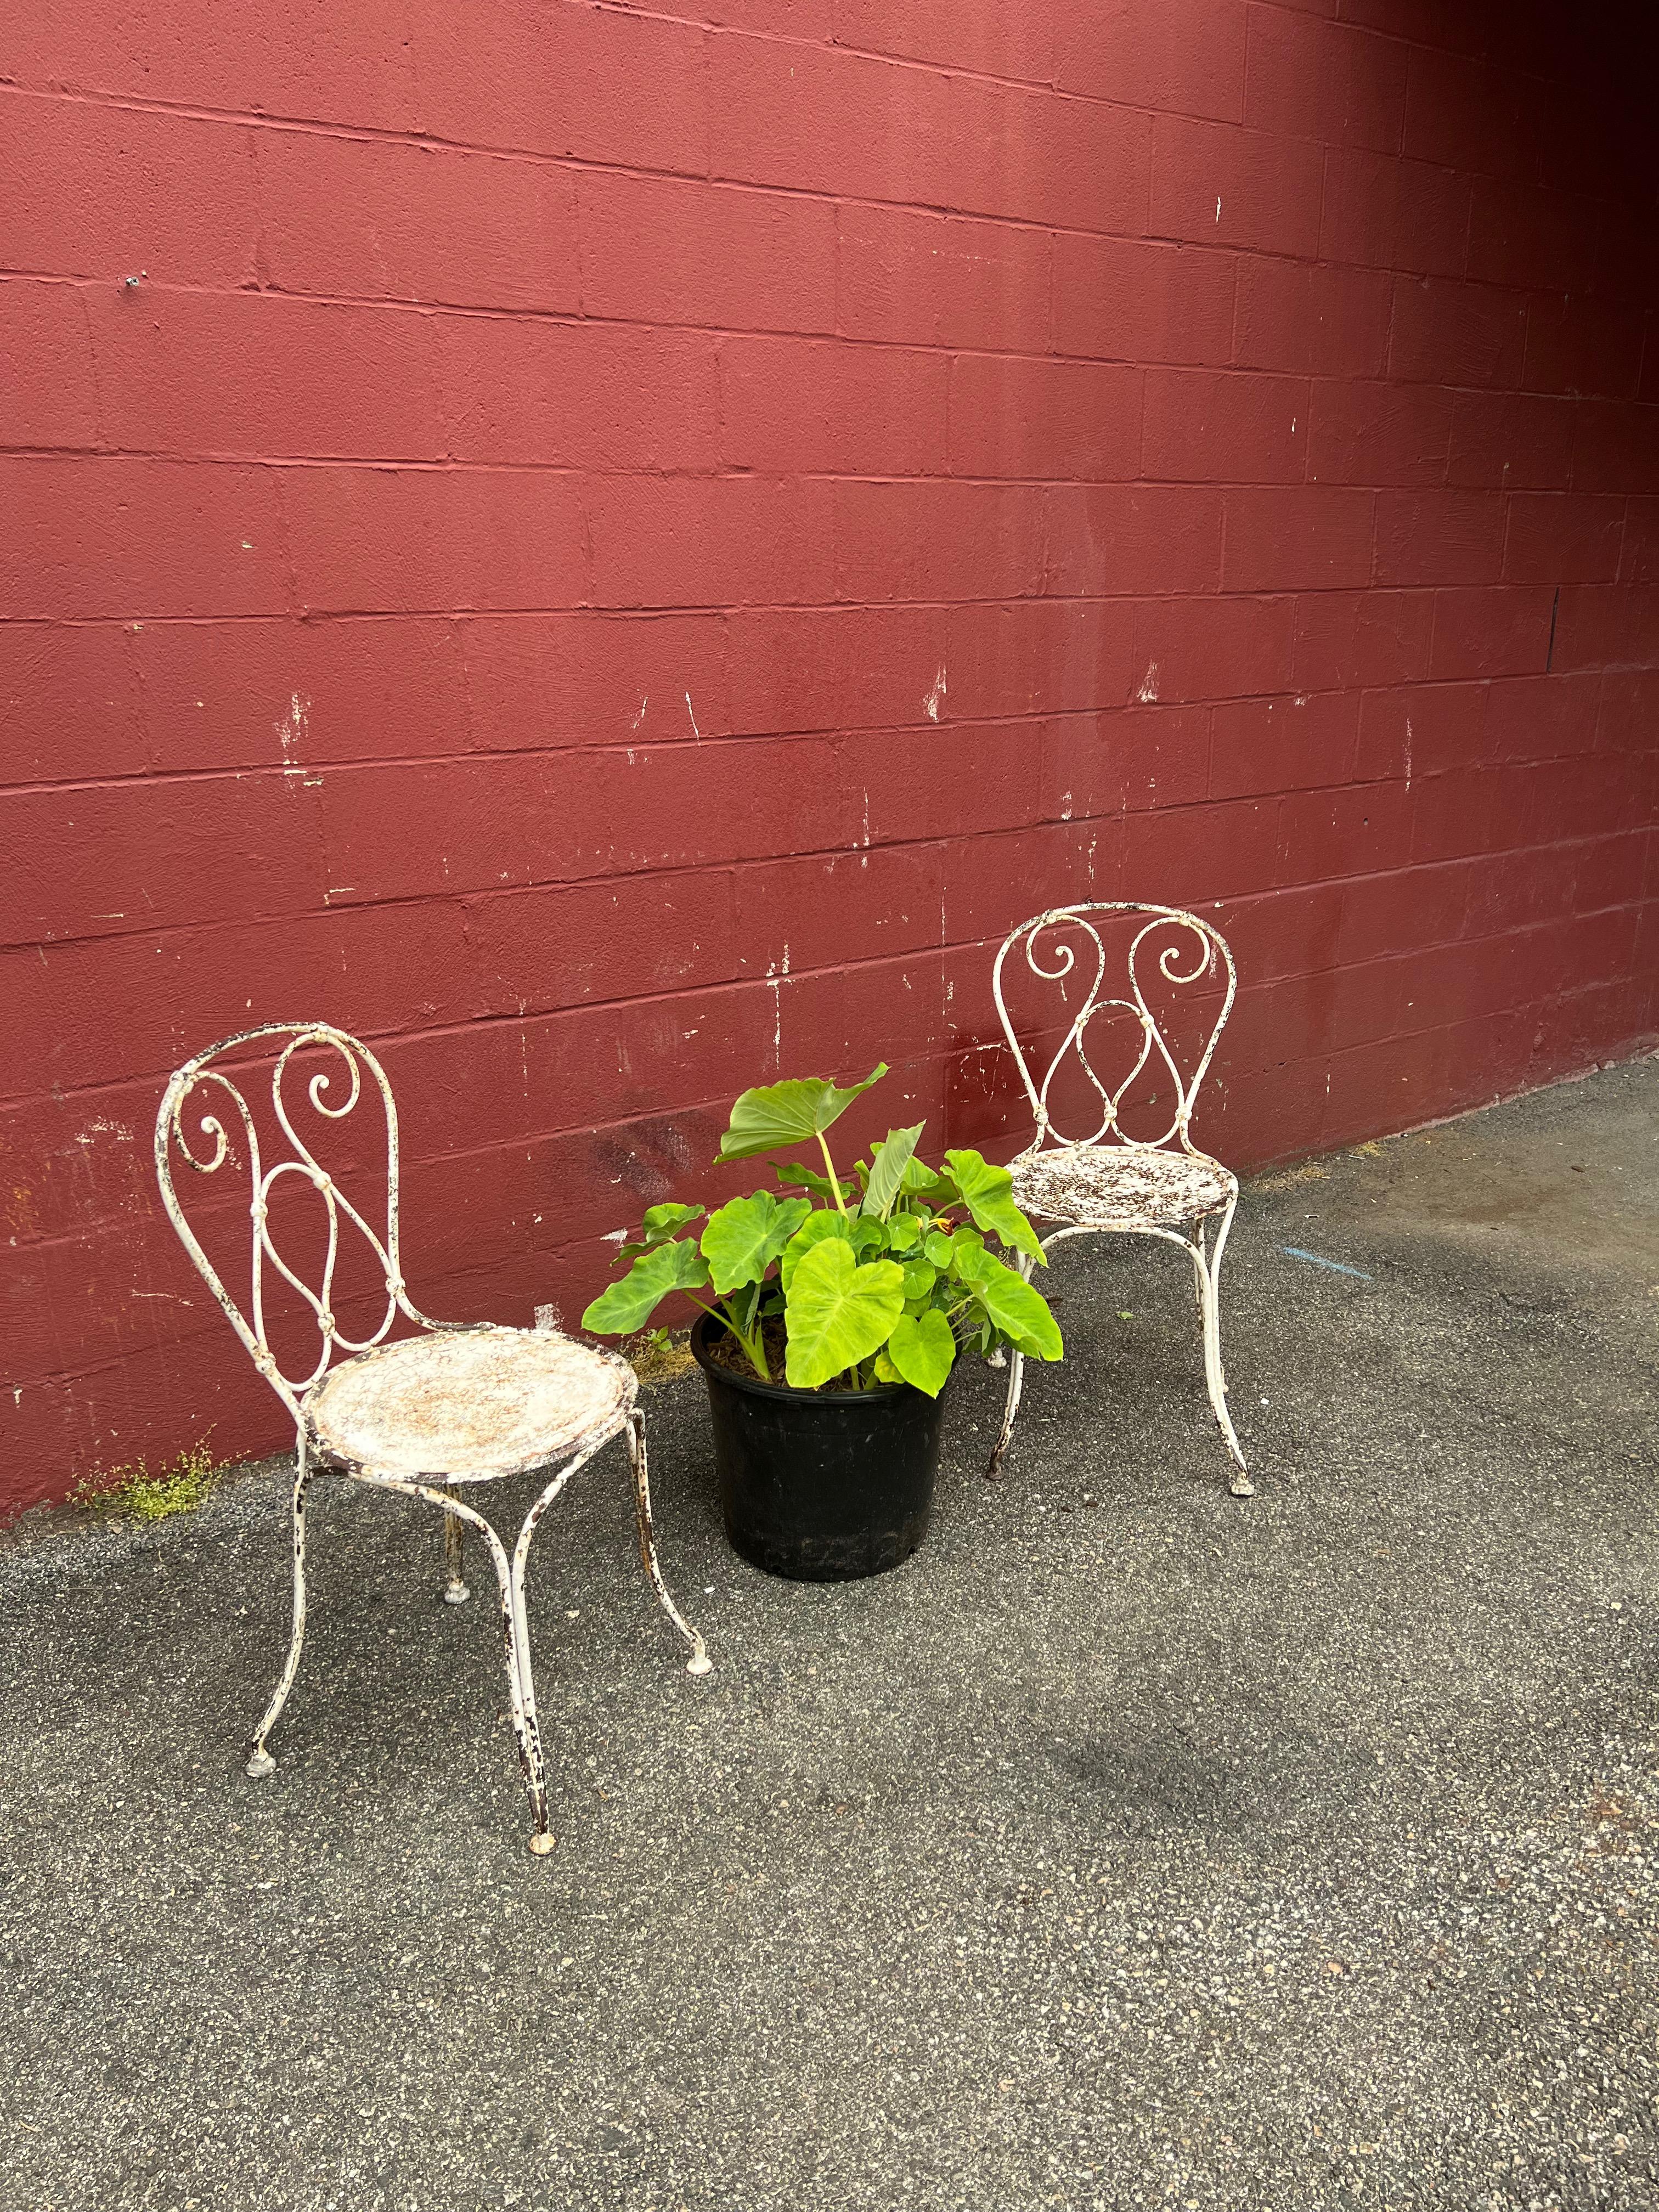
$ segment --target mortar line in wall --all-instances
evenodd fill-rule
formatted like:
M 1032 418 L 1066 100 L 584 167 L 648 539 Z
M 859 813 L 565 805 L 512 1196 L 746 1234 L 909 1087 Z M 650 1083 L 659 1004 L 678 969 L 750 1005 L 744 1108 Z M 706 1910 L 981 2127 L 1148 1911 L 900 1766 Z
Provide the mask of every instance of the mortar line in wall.
M 1313 372 L 1212 361 L 1149 361 L 1144 356 L 1076 353 L 1050 343 L 1042 348 L 978 346 L 845 331 L 827 326 L 729 325 L 640 315 L 609 314 L 525 301 L 454 299 L 433 295 L 320 292 L 285 285 L 212 283 L 155 277 L 145 288 L 155 293 L 230 299 L 274 299 L 319 305 L 626 328 L 640 328 L 896 349 L 933 354 L 955 353 L 1223 373 L 1306 376 Z M 1570 287 L 1517 285 L 1497 278 L 1401 268 L 1318 252 L 1306 255 L 1274 246 L 1224 246 L 1176 234 L 1140 231 L 1076 231 L 1055 222 L 1027 222 L 920 207 L 916 203 L 860 202 L 854 195 L 819 195 L 831 209 L 862 205 L 977 224 L 1001 224 L 1048 238 L 1072 236 L 1128 246 L 1142 245 L 1218 261 L 1269 261 L 1303 269 L 1336 270 L 1412 283 L 1459 285 L 1525 300 L 1569 296 Z M 114 290 L 121 281 L 115 275 L 0 264 L 0 280 Z M 1613 394 L 1533 392 L 1524 386 L 1435 386 L 1497 397 L 1600 398 Z M 1339 383 L 1397 381 L 1382 371 L 1367 376 L 1326 375 L 1322 380 Z M 688 175 L 678 180 L 694 185 L 708 180 Z M 1611 295 L 1626 305 L 1638 295 Z
M 1550 586 L 1500 583 L 1471 586 L 1417 585 L 1291 586 L 1264 590 L 1087 594 L 1033 593 L 1022 596 L 939 599 L 850 599 L 839 601 L 571 604 L 502 608 L 438 605 L 408 609 L 309 607 L 296 615 L 291 609 L 198 614 L 139 612 L 0 617 L 0 629 L 149 629 L 227 627 L 241 623 L 281 623 L 311 629 L 337 622 L 434 623 L 561 621 L 641 624 L 660 622 L 714 621 L 733 617 L 769 619 L 860 614 L 927 614 L 967 609 L 1093 608 L 1225 605 L 1257 609 L 1304 599 L 1439 594 L 1449 590 L 1548 591 Z M 1544 672 L 1522 670 L 1497 676 L 1405 679 L 1425 684 L 1516 680 Z M 1348 690 L 1352 685 L 1291 686 L 1273 693 L 1208 695 L 1220 700 L 1273 696 L 1299 689 Z M 1650 662 L 1607 661 L 1589 672 L 1646 668 Z M 1617 582 L 1583 588 L 1625 589 Z M 1370 684 L 1366 689 L 1404 688 Z
M 3 949 L 10 952 L 58 951 L 162 939 L 191 939 L 322 920 L 331 915 L 369 911 L 381 914 L 457 904 L 465 909 L 491 901 L 604 890 L 645 879 L 682 886 L 715 873 L 734 874 L 861 858 L 869 851 L 909 858 L 962 842 L 990 843 L 1068 826 L 1060 819 L 981 830 L 963 839 L 937 835 L 864 847 L 837 846 L 798 854 L 761 854 L 706 862 L 682 862 L 584 877 L 541 878 L 432 893 L 416 892 L 233 919 L 179 921 L 143 928 L 79 937 L 21 940 Z M 1613 829 L 1501 849 L 1406 861 L 1393 867 L 1276 884 L 1231 895 L 1222 904 L 1273 899 L 1379 882 L 1498 859 L 1528 858 L 1605 844 L 1644 830 Z M 1257 805 L 1287 797 L 1370 787 L 1298 787 L 1234 800 L 1200 799 L 1182 808 L 1145 809 L 1128 813 L 1073 817 L 1072 821 L 1085 828 L 1234 804 Z M 1644 902 L 1638 898 L 1587 912 L 1610 911 Z
M 595 11 L 621 21 L 642 20 L 702 32 L 707 40 L 774 47 L 871 63 L 910 75 L 975 82 L 1080 106 L 1169 120 L 1323 146 L 1329 143 L 1313 131 L 1268 131 L 1236 117 L 1109 97 L 1041 78 L 1012 76 L 931 58 L 763 29 L 631 5 L 623 9 L 600 2 Z M 556 160 L 586 167 L 618 167 L 574 155 L 550 155 L 538 148 L 489 145 L 422 131 L 165 100 L 103 87 L 37 86 L 10 80 L 3 88 L 26 95 L 88 104 L 118 106 L 191 119 L 288 129 L 536 161 Z M 1457 58 L 1498 70 L 1517 82 L 1551 87 L 1555 81 L 1548 71 L 1490 63 L 1480 53 L 1369 24 L 1350 22 L 1334 27 L 1366 42 Z M 1255 0 L 1305 25 L 1307 10 L 1285 0 Z M 1365 148 L 1383 159 L 1413 159 L 1427 167 L 1447 166 L 1404 154 L 1401 149 Z M 1510 171 L 1470 169 L 1466 173 L 1511 181 Z M 702 172 L 671 171 L 663 173 L 702 175 Z
M 146 768 L 128 775 L 21 781 L 0 785 L 0 797 L 37 793 L 70 796 L 100 792 L 138 792 L 167 787 L 288 779 L 297 767 L 320 777 L 520 761 L 550 765 L 569 761 L 595 763 L 641 752 L 665 755 L 722 745 L 753 749 L 833 738 L 845 742 L 917 737 L 932 740 L 946 730 L 964 733 L 1079 722 L 1121 714 L 1151 717 L 1286 700 L 1345 697 L 1356 687 L 1334 686 L 1322 690 L 1186 697 L 1143 706 L 1133 698 L 1116 703 L 953 716 L 937 725 L 929 718 L 853 726 L 836 723 L 776 731 L 714 732 L 645 740 L 637 737 L 559 745 L 479 745 L 439 752 L 355 755 L 296 762 L 243 759 L 214 765 Z M 1446 775 L 1540 765 L 1557 760 L 1613 757 L 1579 747 L 1508 763 L 1482 759 L 1458 763 L 1407 779 L 1399 774 L 1346 775 L 1333 782 L 1284 784 L 1251 792 L 1233 792 L 1131 810 L 1131 813 L 1173 813 L 1195 805 L 1232 805 L 1299 792 L 1368 788 L 1407 781 L 1431 782 Z M 1362 696 L 1370 693 L 1429 692 L 1504 682 L 1529 683 L 1541 680 L 1539 673 L 1510 678 L 1437 678 L 1418 683 L 1358 686 Z M 1563 672 L 1599 676 L 1602 671 Z
M 963 206 L 724 176 L 711 170 L 664 168 L 525 147 L 487 144 L 416 131 L 172 102 L 100 88 L 41 88 L 13 82 L 0 84 L 0 94 L 171 118 L 245 131 L 263 129 L 545 167 L 803 199 L 902 211 L 1045 233 L 1199 246 L 1206 242 L 1178 233 L 1103 230 L 1052 219 Z M 1328 143 L 1314 136 L 1257 130 L 1239 121 L 1227 121 L 1008 81 L 1021 89 L 1064 102 L 1176 122 L 1186 122 L 1222 131 L 1249 131 L 1256 137 L 1280 138 L 1293 145 L 1325 149 Z M 1373 149 L 1378 158 L 1443 175 L 1476 177 L 1503 184 L 1515 181 L 1506 171 L 1456 168 L 1421 157 Z M 903 58 L 872 55 L 866 58 L 933 75 L 969 76 Z M 1312 253 L 1276 255 L 1312 265 L 1370 267 L 1376 264 L 1333 263 L 1316 251 Z M 1622 198 L 1580 194 L 1599 206 L 1623 206 Z M 1223 251 L 1273 253 L 1273 249 L 1243 246 Z M 855 49 L 819 47 L 817 52 L 857 53 Z M 1489 280 L 1446 278 L 1448 282 Z M 1430 272 L 1400 271 L 1415 276 Z
M 721 977 L 685 988 L 648 991 L 608 1000 L 590 998 L 531 1011 L 516 1006 L 404 1028 L 368 1031 L 362 1039 L 374 1048 L 463 1036 L 482 1030 L 551 1023 L 579 1016 L 674 1007 L 720 995 L 771 991 L 777 979 L 755 975 Z M 1570 911 L 1542 919 L 1408 946 L 1355 960 L 1329 959 L 1323 966 L 1287 969 L 1264 978 L 1261 988 L 1382 968 L 1436 951 L 1524 940 L 1611 914 L 1634 913 L 1650 902 L 1640 896 L 1613 906 Z M 1591 837 L 1498 854 L 1460 855 L 1446 860 L 1234 894 L 1206 904 L 1224 916 L 1233 908 L 1266 900 L 1381 882 L 1437 868 L 1467 867 L 1493 858 L 1523 858 L 1601 841 Z M 1000 939 L 994 931 L 988 935 L 948 939 L 850 961 L 828 962 L 793 972 L 791 984 L 871 970 L 907 961 L 939 960 L 988 951 Z M 86 1106 L 149 1080 L 164 1087 L 169 1071 L 157 1069 L 82 1086 L 33 1091 L 0 1097 L 0 1109 L 6 1112 L 46 1102 L 62 1107 Z M 431 902 L 412 898 L 383 904 L 419 907 Z M 572 1122 L 553 1133 L 568 1133 L 588 1126 Z
M 157 278 L 144 288 L 158 296 L 252 303 L 275 302 L 349 313 L 409 316 L 425 323 L 449 320 L 528 325 L 572 331 L 632 332 L 766 344 L 903 355 L 929 361 L 978 360 L 1119 370 L 1144 375 L 1203 377 L 1260 383 L 1269 380 L 1347 391 L 1432 392 L 1495 403 L 1522 401 L 1646 408 L 1659 404 L 1631 392 L 1537 389 L 1522 381 L 1499 386 L 1447 377 L 1400 377 L 1383 368 L 1352 372 L 1321 371 L 1227 359 L 1150 358 L 1144 354 L 1080 350 L 1055 345 L 998 344 L 844 331 L 821 326 L 789 327 L 695 321 L 668 315 L 599 314 L 551 306 L 422 296 L 334 293 L 291 287 L 199 284 Z M 0 267 L 0 285 L 46 285 L 84 295 L 117 291 L 119 281 L 112 276 Z M 277 465 L 344 460 L 374 465 L 443 466 L 427 456 L 289 455 L 237 456 L 238 459 L 269 458 Z M 0 449 L 15 453 L 120 453 L 122 447 L 37 446 L 20 442 Z M 611 469 L 588 472 L 619 475 L 708 474 L 707 469 Z M 1490 283 L 1486 288 L 1528 302 L 1558 295 Z M 1192 252 L 1238 260 L 1238 250 L 1192 246 Z M 749 475 L 833 473 L 825 471 L 772 471 L 745 467 L 732 471 Z M 1415 482 L 1366 489 L 1433 489 L 1436 483 Z M 475 466 L 574 465 L 471 462 Z M 1360 274 L 1399 276 L 1401 273 L 1362 267 Z M 1291 256 L 1262 254 L 1255 258 L 1291 262 Z M 1210 483 L 1218 480 L 1207 475 L 1186 481 Z M 1458 284 L 1486 280 L 1439 279 Z
M 1014 76 L 943 60 L 844 42 L 833 32 L 829 39 L 745 26 L 708 15 L 640 5 L 638 0 L 594 0 L 599 12 L 625 20 L 642 19 L 726 37 L 742 37 L 753 42 L 916 68 L 928 73 L 990 83 L 1018 90 L 1044 92 L 1114 106 L 1133 104 L 1106 100 L 1103 95 L 1069 91 L 1049 78 Z M 1485 51 L 1437 45 L 1430 40 L 1370 23 L 1329 20 L 1333 28 L 1391 46 L 1449 55 L 1479 64 Z M 1139 111 L 1225 128 L 1250 129 L 1243 118 L 1223 118 L 1182 110 L 1152 108 Z M 1253 0 L 1255 7 L 1264 7 L 1302 27 L 1308 22 L 1307 0 Z M 1544 73 L 1516 69 L 1512 73 L 1536 82 L 1550 82 Z
M 763 855 L 701 864 L 681 863 L 592 877 L 539 879 L 438 893 L 406 893 L 336 907 L 309 907 L 221 921 L 179 921 L 147 928 L 70 938 L 20 940 L 0 950 L 19 954 L 64 951 L 159 939 L 191 939 L 281 926 L 293 927 L 335 915 L 358 913 L 420 913 L 455 903 L 464 909 L 489 901 L 604 890 L 641 880 L 689 884 L 713 873 L 744 872 L 858 858 L 871 851 L 908 858 L 960 842 L 990 843 L 1071 826 L 1096 829 L 1111 823 L 1149 819 L 1155 811 L 1168 815 L 1235 802 L 1200 800 L 1186 809 L 1145 810 L 1137 814 L 1073 817 L 1071 825 L 1056 819 L 978 832 L 967 840 L 935 836 L 868 847 L 838 847 L 783 857 Z M 1217 904 L 1219 908 L 1389 882 L 1444 869 L 1474 866 L 1497 860 L 1531 860 L 1571 852 L 1589 858 L 1593 848 L 1624 837 L 1646 834 L 1638 830 L 1608 830 L 1538 843 L 1406 861 L 1394 867 L 1271 884 L 1225 895 Z M 1639 892 L 1633 897 L 1553 917 L 1556 921 L 1632 908 L 1652 902 Z M 1249 805 L 1304 793 L 1299 789 L 1237 803 Z M 961 939 L 912 950 L 939 950 L 981 940 Z M 575 1002 L 579 1005 L 632 1003 L 621 1000 Z M 1340 791 L 1354 787 L 1327 787 Z
M 422 455 L 344 452 L 288 454 L 233 448 L 185 450 L 146 446 L 46 446 L 21 443 L 0 446 L 0 456 L 29 461 L 129 460 L 179 466 L 296 471 L 315 469 L 436 476 L 448 474 L 562 477 L 580 483 L 641 483 L 809 484 L 877 486 L 950 485 L 1030 489 L 1167 489 L 1200 491 L 1270 491 L 1307 489 L 1300 477 L 1170 477 L 1138 471 L 1131 476 L 985 474 L 967 471 L 822 469 L 765 470 L 725 463 L 640 469 L 605 468 L 575 461 L 490 458 L 435 459 Z M 1623 497 L 1622 494 L 1571 493 L 1565 487 L 1522 494 L 1505 488 L 1436 484 L 1382 487 L 1320 482 L 1321 490 L 1376 493 L 1379 489 L 1417 496 L 1440 491 L 1505 499 L 1519 496 Z M 1173 373 L 1255 377 L 1257 371 L 1228 369 Z M 1447 386 L 1428 387 L 1460 396 Z M 1305 377 L 1283 380 L 1306 384 Z
M 1381 1046 L 1407 1043 L 1443 1034 L 1452 1035 L 1474 1023 L 1510 1016 L 1523 1016 L 1555 1010 L 1608 987 L 1607 979 L 1598 979 L 1450 1022 L 1432 1023 L 1346 1046 L 1317 1059 L 1285 1060 L 1244 1071 L 1245 1079 L 1304 1066 L 1332 1068 L 1347 1057 L 1376 1051 Z M 569 1137 L 633 1130 L 647 1116 L 635 1116 L 630 1121 L 591 1125 L 577 1122 L 557 1128 L 539 1129 L 459 1152 L 443 1152 L 410 1159 L 410 1166 L 443 1166 L 453 1161 L 485 1157 L 490 1151 L 525 1149 Z M 1655 1054 L 1656 1033 L 1650 1032 L 1613 1060 L 1593 1060 L 1548 1078 L 1545 1085 L 1523 1085 L 1520 1089 L 1388 1133 L 1404 1134 L 1415 1128 L 1439 1127 L 1504 1098 L 1522 1097 L 1540 1088 L 1577 1080 L 1604 1066 L 1631 1064 Z M 983 1040 L 925 1054 L 908 1065 L 922 1069 L 936 1064 L 944 1068 L 968 1056 L 1006 1049 L 1001 1040 Z M 20 1251 L 44 1254 L 66 1244 L 83 1243 L 88 1236 L 131 1216 L 112 1213 L 88 1226 L 15 1247 Z M 82 1370 L 55 1370 L 46 1375 L 21 1378 L 22 1389 L 40 1389 L 106 1366 L 118 1366 L 133 1355 L 130 1352 Z M 726 1092 L 671 1110 L 677 1113 L 718 1111 L 730 1103 Z M 537 1249 L 553 1253 L 574 1249 L 605 1238 L 603 1231 Z M 179 1344 L 198 1334 L 217 1333 L 217 1324 L 210 1320 L 207 1329 L 186 1331 L 165 1343 Z M 1264 1159 L 1249 1170 L 1253 1174 L 1268 1171 L 1279 1162 Z M 1334 1152 L 1349 1150 L 1355 1139 L 1332 1148 Z M 1614 978 L 1615 984 L 1629 978 Z

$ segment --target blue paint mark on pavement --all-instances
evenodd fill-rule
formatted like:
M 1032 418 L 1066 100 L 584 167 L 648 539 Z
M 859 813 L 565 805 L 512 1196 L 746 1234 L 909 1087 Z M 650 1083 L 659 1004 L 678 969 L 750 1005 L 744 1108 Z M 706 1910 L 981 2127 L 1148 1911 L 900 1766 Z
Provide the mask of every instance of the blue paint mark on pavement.
M 1324 1257 L 1303 1249 L 1286 1246 L 1281 1249 L 1286 1255 L 1322 1268 L 1366 1281 L 1373 1280 L 1371 1274 L 1347 1264 Z

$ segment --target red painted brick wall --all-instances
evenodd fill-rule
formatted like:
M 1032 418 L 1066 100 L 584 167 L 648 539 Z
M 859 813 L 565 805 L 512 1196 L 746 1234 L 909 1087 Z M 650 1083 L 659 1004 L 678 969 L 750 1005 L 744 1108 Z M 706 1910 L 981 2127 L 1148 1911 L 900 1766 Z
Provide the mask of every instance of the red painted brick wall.
M 208 1427 L 221 1453 L 280 1443 L 283 1419 L 187 1268 L 153 1198 L 149 1133 L 164 1074 L 192 1049 L 261 1019 L 323 1015 L 380 1040 L 405 1112 L 409 1272 L 428 1310 L 524 1320 L 538 1297 L 577 1310 L 604 1274 L 603 1234 L 699 1171 L 725 1101 L 749 1079 L 896 1061 L 881 1108 L 927 1113 L 935 1142 L 1007 1132 L 1011 1071 L 992 1041 L 988 945 L 1040 904 L 1093 894 L 1214 902 L 1245 979 L 1200 1136 L 1243 1165 L 1384 1131 L 1631 1049 L 1656 1030 L 1655 707 L 1659 702 L 1659 366 L 1644 125 L 1579 88 L 1635 74 L 1581 11 L 1446 0 L 663 0 L 653 5 L 452 0 L 33 0 L 0 30 L 0 456 L 6 1260 L 0 1497 L 16 1505 Z

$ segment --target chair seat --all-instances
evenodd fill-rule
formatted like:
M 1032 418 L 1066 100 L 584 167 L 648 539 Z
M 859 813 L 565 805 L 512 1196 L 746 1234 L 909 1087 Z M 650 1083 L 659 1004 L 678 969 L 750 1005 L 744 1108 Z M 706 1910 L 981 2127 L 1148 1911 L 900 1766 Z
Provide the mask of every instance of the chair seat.
M 637 1387 L 632 1369 L 617 1356 L 585 1346 L 556 1333 L 488 1326 L 438 1332 L 379 1346 L 339 1364 L 314 1388 L 305 1401 L 307 1416 L 323 1450 L 336 1460 L 372 1473 L 457 1481 L 484 1480 L 525 1471 L 563 1455 L 630 1409 Z
M 1073 1226 L 1127 1229 L 1173 1226 L 1196 1220 L 1224 1206 L 1237 1193 L 1236 1176 L 1206 1155 L 1119 1144 L 1049 1148 L 1010 1163 L 1015 1201 L 1024 1212 Z

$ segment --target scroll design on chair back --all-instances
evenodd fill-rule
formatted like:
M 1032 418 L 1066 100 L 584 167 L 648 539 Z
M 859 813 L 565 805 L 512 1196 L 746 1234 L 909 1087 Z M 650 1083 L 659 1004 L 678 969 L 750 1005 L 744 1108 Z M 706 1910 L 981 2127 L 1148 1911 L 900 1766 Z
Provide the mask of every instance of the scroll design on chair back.
M 1195 1102 L 1236 995 L 1236 975 L 1230 949 L 1218 931 L 1201 917 L 1185 910 L 1129 902 L 1089 902 L 1048 910 L 1012 931 L 997 954 L 993 979 L 996 1007 L 1036 1119 L 1033 1152 L 1048 1139 L 1060 1146 L 1091 1146 L 1115 1141 L 1135 1149 L 1155 1150 L 1176 1139 L 1191 1154 L 1190 1121 Z M 1027 969 L 1042 981 L 1062 983 L 1079 966 L 1079 945 L 1064 933 L 1076 932 L 1093 947 L 1094 975 L 1060 1045 L 1038 1082 L 1009 1011 L 1004 994 L 1004 968 L 1012 951 L 1022 946 Z M 1142 961 L 1155 958 L 1158 973 L 1173 987 L 1191 986 L 1225 968 L 1225 997 L 1190 1078 L 1185 1081 L 1142 985 Z M 1102 1079 L 1090 1058 L 1087 1032 L 1096 1016 L 1115 1011 L 1130 1015 L 1140 1027 L 1139 1056 L 1115 1089 Z M 1175 1108 L 1169 1126 L 1156 1138 L 1133 1139 L 1121 1126 L 1124 1103 L 1156 1053 L 1174 1085 Z M 1101 1120 L 1091 1132 L 1072 1136 L 1056 1128 L 1050 1112 L 1050 1092 L 1069 1055 L 1073 1054 L 1101 1103 Z M 1092 915 L 1146 915 L 1127 948 L 1127 996 L 1106 995 L 1109 952 L 1100 931 L 1087 917 Z M 1170 940 L 1142 951 L 1147 939 L 1165 930 L 1176 933 Z M 1085 975 L 1091 955 L 1085 950 L 1081 960 Z
M 424 1328 L 443 1328 L 418 1311 L 408 1298 L 398 1261 L 398 1139 L 396 1110 L 389 1083 L 376 1058 L 361 1042 L 329 1025 L 283 1024 L 256 1029 L 226 1041 L 184 1066 L 172 1077 L 161 1103 L 155 1129 L 156 1169 L 164 1206 L 180 1238 L 258 1369 L 299 1420 L 302 1395 L 328 1370 L 336 1349 L 355 1354 L 383 1341 L 399 1312 Z M 312 1046 L 325 1048 L 334 1059 L 305 1079 L 305 1092 L 313 1110 L 330 1121 L 342 1121 L 356 1109 L 364 1092 L 363 1070 L 372 1077 L 384 1108 L 387 1149 L 387 1194 L 384 1237 L 351 1201 L 295 1127 L 283 1088 L 294 1055 Z M 187 1218 L 173 1180 L 173 1150 L 198 1175 L 213 1176 L 234 1157 L 237 1132 L 246 1147 L 252 1224 L 250 1291 L 246 1310 L 232 1296 Z M 297 1177 L 320 1198 L 326 1213 L 326 1252 L 315 1289 L 291 1267 L 273 1238 L 269 1218 L 271 1191 L 286 1177 Z M 331 1305 L 343 1219 L 362 1237 L 380 1267 L 387 1297 L 385 1314 L 372 1334 L 355 1340 L 343 1334 Z M 307 1374 L 284 1375 L 269 1346 L 265 1308 L 267 1263 L 309 1306 L 322 1340 L 318 1361 Z M 277 1054 L 270 1079 L 274 1118 L 293 1155 L 264 1165 L 258 1126 L 244 1088 L 258 1069 L 238 1068 L 235 1079 L 216 1063 L 265 1038 L 289 1040 Z M 190 1109 L 203 1108 L 193 1138 L 211 1140 L 204 1157 L 194 1148 Z M 345 1078 L 345 1096 L 338 1098 L 333 1079 Z

